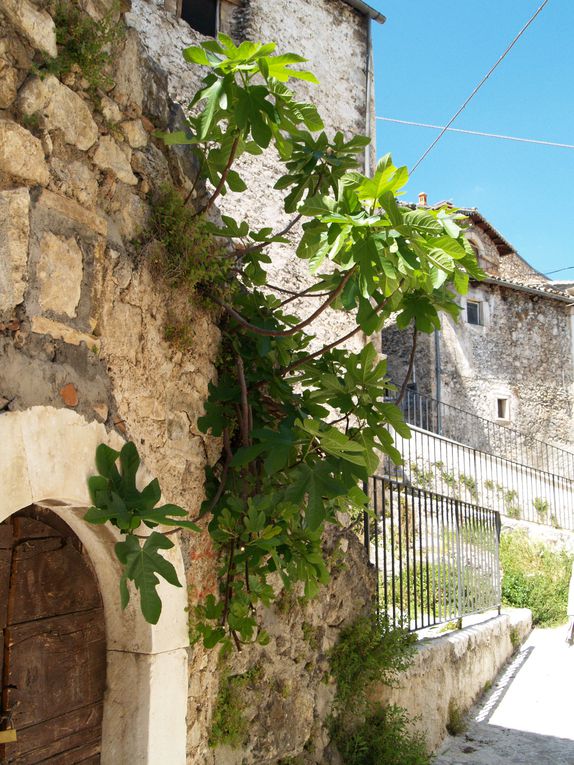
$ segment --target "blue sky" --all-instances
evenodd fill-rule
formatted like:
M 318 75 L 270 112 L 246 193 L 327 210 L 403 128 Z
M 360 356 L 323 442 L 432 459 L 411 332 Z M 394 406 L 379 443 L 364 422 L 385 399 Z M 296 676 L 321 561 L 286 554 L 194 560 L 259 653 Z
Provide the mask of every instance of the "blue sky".
M 371 0 L 371 4 L 388 16 L 385 25 L 373 24 L 377 115 L 444 126 L 543 0 L 484 0 L 457 4 L 430 2 L 426 0 Z M 574 242 L 572 231 L 574 200 L 574 151 L 458 134 L 446 133 L 414 174 L 408 186 L 408 199 L 415 201 L 420 190 L 428 193 L 429 204 L 447 198 L 462 207 L 476 207 L 509 240 L 523 257 L 542 273 L 574 265 Z M 574 47 L 572 40 L 574 25 L 574 2 L 570 0 L 551 0 L 457 120 L 454 127 L 574 144 Z M 377 121 L 377 155 L 391 151 L 395 164 L 412 167 L 438 133 L 432 130 Z M 574 279 L 574 269 L 551 276 L 557 279 Z

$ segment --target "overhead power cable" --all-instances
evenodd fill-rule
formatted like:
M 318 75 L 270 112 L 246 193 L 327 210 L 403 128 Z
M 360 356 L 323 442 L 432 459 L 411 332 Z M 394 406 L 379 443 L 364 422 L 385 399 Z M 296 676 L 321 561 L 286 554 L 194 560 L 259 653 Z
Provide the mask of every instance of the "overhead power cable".
M 574 149 L 574 144 L 569 144 L 538 139 L 534 139 L 480 131 L 463 129 L 420 122 L 403 120 L 392 118 L 377 116 L 377 120 L 404 125 L 420 127 L 472 135 L 494 138 L 511 141 L 570 149 Z
M 416 169 L 437 144 L 453 123 L 462 112 L 502 61 L 508 54 L 520 38 L 541 12 L 550 0 L 545 0 L 521 29 L 496 62 L 490 69 L 474 89 L 465 101 L 434 140 L 417 161 L 410 171 L 411 176 Z
M 545 274 L 546 276 L 557 273 L 569 270 L 574 270 L 574 266 L 572 267 L 568 267 L 555 270 L 548 272 Z

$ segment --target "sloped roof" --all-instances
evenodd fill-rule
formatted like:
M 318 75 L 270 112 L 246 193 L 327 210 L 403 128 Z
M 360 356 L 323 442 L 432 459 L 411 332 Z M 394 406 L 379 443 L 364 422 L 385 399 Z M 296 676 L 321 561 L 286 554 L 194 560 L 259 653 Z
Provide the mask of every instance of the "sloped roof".
M 342 0 L 357 10 L 370 18 L 375 21 L 382 24 L 386 22 L 386 17 L 381 13 L 366 3 L 361 0 Z
M 475 208 L 456 207 L 456 210 L 470 218 L 476 226 L 486 233 L 495 245 L 500 256 L 504 256 L 512 253 L 518 255 L 517 251 L 499 231 Z M 450 201 L 446 200 L 430 205 L 430 209 L 437 209 L 445 206 L 451 208 L 455 207 Z
M 476 208 L 459 208 L 459 212 L 469 217 L 475 225 L 486 233 L 495 245 L 500 256 L 504 256 L 513 253 L 518 254 L 516 250 L 510 242 L 491 224 L 486 219 Z
M 507 277 L 502 278 L 491 274 L 476 284 L 489 284 L 501 286 L 531 294 L 553 299 L 574 305 L 574 296 L 568 291 L 555 285 L 541 273 L 533 269 L 532 278 L 527 280 L 516 279 Z M 532 268 L 517 252 L 516 250 L 488 220 L 475 208 L 455 208 L 461 213 L 470 218 L 475 226 L 479 227 L 492 241 L 501 257 L 511 254 L 525 263 L 528 267 Z M 430 206 L 431 209 L 437 209 L 441 207 L 455 207 L 450 201 L 443 201 Z M 413 208 L 418 205 L 408 205 Z
M 562 290 L 553 287 L 551 282 L 545 283 L 529 283 L 507 277 L 502 278 L 490 275 L 476 284 L 489 284 L 501 286 L 531 294 L 553 299 L 571 304 L 574 304 L 574 297 Z

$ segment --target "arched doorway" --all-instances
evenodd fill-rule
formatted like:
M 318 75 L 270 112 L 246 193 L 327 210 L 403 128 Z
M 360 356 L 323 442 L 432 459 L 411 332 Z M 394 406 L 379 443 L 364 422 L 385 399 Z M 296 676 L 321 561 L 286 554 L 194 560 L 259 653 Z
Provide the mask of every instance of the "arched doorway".
M 136 598 L 122 611 L 118 592 L 119 566 L 113 548 L 118 539 L 117 530 L 108 525 L 94 526 L 85 522 L 83 517 L 90 502 L 87 490 L 87 477 L 94 473 L 94 459 L 96 446 L 103 441 L 119 451 L 124 441 L 116 434 L 107 432 L 103 425 L 87 421 L 72 410 L 49 407 L 34 407 L 25 411 L 0 414 L 0 443 L 10 448 L 0 448 L 0 472 L 4 487 L 0 495 L 0 522 L 33 505 L 45 508 L 71 529 L 80 541 L 94 571 L 103 602 L 106 643 L 106 687 L 104 695 L 101 746 L 101 765 L 186 765 L 187 662 L 189 645 L 186 586 L 177 589 L 163 582 L 158 589 L 164 607 L 158 625 L 147 625 L 139 611 Z M 172 537 L 174 547 L 167 556 L 176 569 L 180 582 L 185 583 L 183 561 L 177 537 Z M 142 480 L 147 483 L 152 478 L 142 468 Z M 57 765 L 72 765 L 73 761 L 62 759 Z M 89 759 L 81 765 L 93 765 L 94 761 Z
M 0 718 L 17 730 L 17 741 L 0 747 L 0 763 L 27 765 L 58 763 L 93 765 L 100 764 L 103 707 L 106 673 L 106 647 L 103 603 L 92 567 L 81 542 L 68 525 L 49 509 L 32 504 L 0 524 L 0 653 Z

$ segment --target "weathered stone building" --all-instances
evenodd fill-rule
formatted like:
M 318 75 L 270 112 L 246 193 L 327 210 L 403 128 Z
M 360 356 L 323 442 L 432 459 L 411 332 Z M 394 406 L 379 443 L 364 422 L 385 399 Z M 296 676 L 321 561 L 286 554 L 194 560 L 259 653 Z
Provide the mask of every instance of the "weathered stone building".
M 187 609 L 216 588 L 216 554 L 205 535 L 178 534 L 169 555 L 186 587 L 161 587 L 164 611 L 157 627 L 145 623 L 135 607 L 120 611 L 112 529 L 88 526 L 82 519 L 87 504 L 86 477 L 94 472 L 94 450 L 101 441 L 118 447 L 126 438 L 136 442 L 148 473 L 159 478 L 165 497 L 196 515 L 203 498 L 204 467 L 217 459 L 221 444 L 196 429 L 210 381 L 214 379 L 219 337 L 216 315 L 204 307 L 176 297 L 151 273 L 138 239 L 148 223 L 149 192 L 166 182 L 188 193 L 197 170 L 184 149 L 168 149 L 152 134 L 181 124 L 181 105 L 187 105 L 201 80 L 200 68 L 183 64 L 180 50 L 202 38 L 180 17 L 181 2 L 150 0 L 123 1 L 115 22 L 127 30 L 111 64 L 109 86 L 95 92 L 77 68 L 60 77 L 37 71 L 58 54 L 53 4 L 42 0 L 0 0 L 0 466 L 4 481 L 0 509 L 0 627 L 6 640 L 0 643 L 6 677 L 10 650 L 9 710 L 22 733 L 16 761 L 32 763 L 61 754 L 73 762 L 164 765 L 191 763 L 273 763 L 296 755 L 309 764 L 331 762 L 325 721 L 335 688 L 325 680 L 327 652 L 341 627 L 362 608 L 369 594 L 369 577 L 357 539 L 332 533 L 327 544 L 329 553 L 344 549 L 348 560 L 308 613 L 296 601 L 265 615 L 271 645 L 244 651 L 223 671 L 235 674 L 259 666 L 259 690 L 244 692 L 252 736 L 241 752 L 208 746 L 209 728 L 220 675 L 216 654 L 189 647 Z M 360 0 L 296 0 L 287 6 L 279 0 L 221 0 L 219 26 L 235 37 L 276 41 L 281 49 L 305 54 L 322 84 L 311 92 L 300 88 L 318 104 L 329 130 L 370 133 L 373 113 L 369 23 L 380 15 Z M 243 171 L 251 191 L 242 196 L 241 207 L 253 224 L 281 226 L 280 196 L 272 191 L 275 160 L 266 154 Z M 182 352 L 164 338 L 170 312 L 184 318 L 191 331 L 190 347 Z M 275 247 L 273 268 L 295 284 L 303 278 L 286 245 Z M 117 7 L 108 0 L 81 0 L 80 7 L 96 20 Z M 59 663 L 62 618 L 77 640 L 67 648 L 68 664 Z M 37 603 L 40 592 L 55 593 L 22 616 L 4 603 Z M 86 591 L 75 591 L 77 555 L 81 555 Z M 69 572 L 53 591 L 53 571 Z M 221 210 L 238 210 L 238 203 L 228 196 Z M 28 582 L 29 591 L 13 590 L 18 582 Z M 19 555 L 20 543 L 34 555 Z M 23 641 L 34 648 L 22 653 Z
M 443 316 L 441 331 L 431 335 L 419 335 L 410 389 L 445 404 L 445 418 L 449 406 L 519 431 L 528 436 L 569 449 L 574 445 L 571 426 L 574 409 L 574 356 L 572 315 L 574 308 L 574 299 L 532 268 L 479 212 L 473 209 L 464 211 L 472 221 L 467 235 L 487 276 L 482 282 L 472 282 L 468 294 L 458 299 L 462 310 L 458 321 Z M 410 351 L 407 340 L 390 326 L 382 334 L 382 351 L 388 355 L 391 377 L 400 384 L 406 373 Z M 481 448 L 480 434 L 476 432 L 478 419 L 468 419 L 468 433 L 464 433 L 463 415 L 452 414 L 459 419 L 459 440 Z

